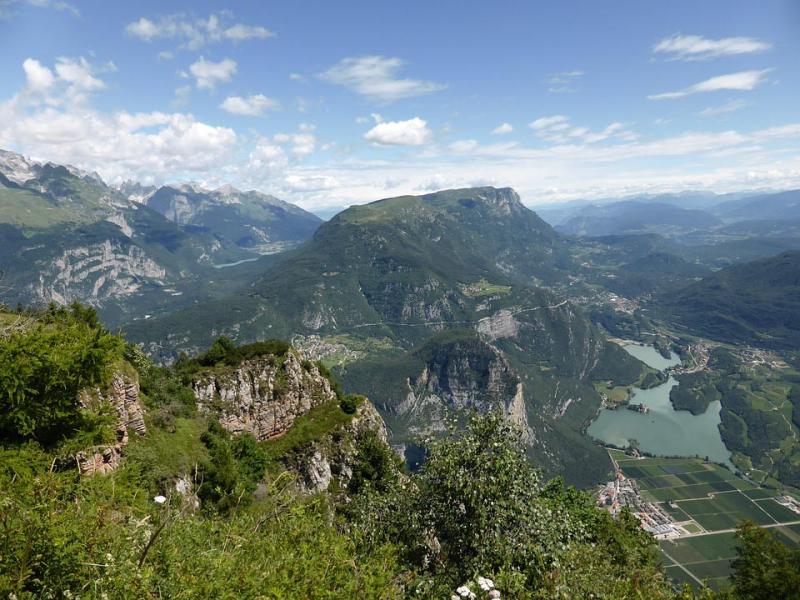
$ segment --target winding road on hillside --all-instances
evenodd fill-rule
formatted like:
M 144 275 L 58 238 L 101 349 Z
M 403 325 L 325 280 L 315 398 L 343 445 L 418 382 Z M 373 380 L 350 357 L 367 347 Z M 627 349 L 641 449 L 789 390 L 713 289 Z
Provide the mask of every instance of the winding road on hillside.
M 497 315 L 493 315 L 474 320 L 452 321 L 430 321 L 417 323 L 395 322 L 384 321 L 372 323 L 366 323 L 353 325 L 353 328 L 358 328 L 387 325 L 390 326 L 410 326 L 408 327 L 421 326 L 450 325 L 476 325 L 493 319 Z M 559 303 L 554 305 L 535 307 L 510 311 L 508 316 L 515 316 L 522 313 L 548 309 L 555 309 L 567 304 L 569 300 L 564 300 Z

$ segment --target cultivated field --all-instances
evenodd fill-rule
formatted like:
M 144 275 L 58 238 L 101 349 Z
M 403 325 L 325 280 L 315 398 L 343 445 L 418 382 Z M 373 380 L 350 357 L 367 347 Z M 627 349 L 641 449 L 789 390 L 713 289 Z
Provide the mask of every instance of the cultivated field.
M 660 545 L 667 574 L 680 583 L 687 583 L 697 586 L 704 582 L 713 587 L 725 587 L 730 571 L 730 562 L 736 555 L 735 529 L 743 520 L 749 520 L 772 530 L 785 543 L 793 545 L 800 544 L 800 515 L 774 501 L 777 492 L 763 488 L 738 477 L 723 467 L 696 459 L 635 459 L 616 453 L 611 453 L 625 476 L 636 480 L 645 498 L 656 503 L 691 535 L 671 540 L 662 540 Z

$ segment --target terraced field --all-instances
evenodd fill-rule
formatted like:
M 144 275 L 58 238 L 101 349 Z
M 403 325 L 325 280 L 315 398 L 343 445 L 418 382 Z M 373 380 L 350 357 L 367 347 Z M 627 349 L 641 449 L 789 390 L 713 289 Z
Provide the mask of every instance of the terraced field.
M 742 479 L 723 467 L 696 459 L 632 459 L 618 453 L 611 453 L 626 477 L 636 479 L 644 497 L 656 503 L 691 535 L 671 540 L 661 540 L 660 545 L 666 573 L 677 582 L 697 586 L 705 584 L 715 588 L 725 587 L 730 573 L 730 563 L 736 555 L 735 529 L 746 519 L 771 529 L 788 545 L 800 545 L 800 515 L 775 501 L 776 492 Z

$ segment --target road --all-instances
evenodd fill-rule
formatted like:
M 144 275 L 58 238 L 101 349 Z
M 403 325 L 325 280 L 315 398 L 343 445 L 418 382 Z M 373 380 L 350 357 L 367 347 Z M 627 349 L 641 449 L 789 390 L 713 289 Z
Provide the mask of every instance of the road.
M 382 321 L 380 322 L 356 324 L 351 327 L 355 328 L 359 328 L 377 326 L 405 326 L 410 327 L 421 326 L 426 327 L 440 325 L 476 325 L 495 318 L 496 314 L 475 320 L 451 321 L 430 321 L 415 323 Z M 509 316 L 514 316 L 518 314 L 539 310 L 550 309 L 555 309 L 567 304 L 569 300 L 565 300 L 557 304 L 548 306 L 542 306 L 524 309 L 520 309 L 513 311 L 509 311 Z
M 715 531 L 706 531 L 697 533 L 693 533 L 681 536 L 678 538 L 673 538 L 671 539 L 683 540 L 692 537 L 696 537 L 720 534 L 723 533 L 731 533 L 738 530 L 735 528 L 731 528 Z M 796 520 L 794 521 L 762 525 L 759 525 L 760 528 L 770 528 L 800 524 L 800 520 Z

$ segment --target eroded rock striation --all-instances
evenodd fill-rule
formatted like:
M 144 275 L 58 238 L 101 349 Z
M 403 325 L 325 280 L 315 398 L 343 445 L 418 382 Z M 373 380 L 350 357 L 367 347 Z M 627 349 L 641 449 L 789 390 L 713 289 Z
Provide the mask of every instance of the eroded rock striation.
M 119 466 L 124 449 L 129 440 L 129 432 L 139 435 L 145 435 L 147 431 L 144 419 L 144 413 L 141 402 L 138 378 L 134 375 L 118 371 L 113 376 L 109 387 L 105 390 L 85 390 L 78 399 L 83 407 L 90 410 L 99 410 L 104 403 L 110 405 L 117 414 L 116 439 L 114 444 L 93 447 L 79 452 L 74 457 L 81 475 L 107 474 Z
M 237 366 L 212 369 L 198 376 L 192 385 L 199 410 L 215 415 L 223 426 L 234 434 L 248 432 L 261 441 L 279 436 L 289 429 L 296 419 L 316 406 L 336 399 L 336 395 L 327 379 L 320 372 L 316 364 L 303 360 L 292 352 L 288 352 L 283 358 L 269 355 L 246 360 Z
M 346 487 L 352 478 L 354 465 L 358 457 L 358 442 L 361 437 L 371 431 L 375 432 L 381 441 L 388 444 L 388 434 L 385 423 L 371 402 L 365 400 L 359 406 L 349 423 L 327 434 L 304 449 L 294 458 L 295 468 L 298 475 L 297 485 L 301 492 L 308 494 L 317 493 L 327 490 L 335 479 L 341 486 Z

